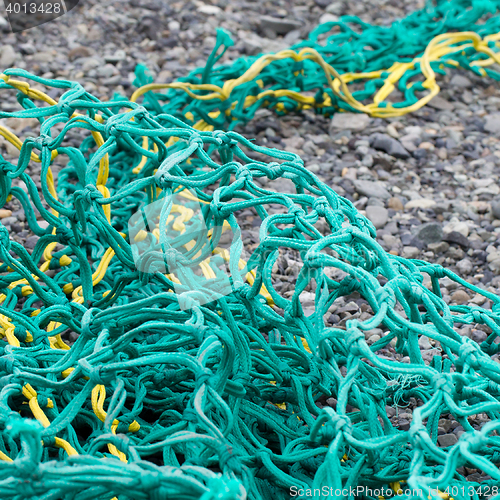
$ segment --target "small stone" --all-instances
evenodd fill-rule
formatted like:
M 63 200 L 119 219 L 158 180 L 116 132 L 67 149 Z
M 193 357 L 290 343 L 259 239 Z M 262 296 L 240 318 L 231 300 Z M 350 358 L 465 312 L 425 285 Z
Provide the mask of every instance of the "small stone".
M 473 268 L 473 264 L 472 263 L 469 259 L 465 258 L 457 262 L 457 268 L 459 271 L 461 275 L 463 275 L 470 274 Z
M 31 55 L 35 53 L 36 51 L 35 47 L 32 43 L 28 42 L 24 43 L 22 43 L 17 45 L 17 46 L 20 50 L 22 54 Z
M 125 59 L 126 57 L 126 52 L 123 50 L 118 50 L 113 54 L 112 54 L 104 56 L 104 59 L 106 63 L 115 64 Z
M 50 62 L 54 60 L 54 54 L 50 51 L 41 51 L 43 52 L 38 52 L 36 53 L 32 56 L 34 61 L 41 62 Z
M 428 245 L 434 243 L 442 241 L 443 234 L 443 230 L 440 223 L 429 222 L 429 223 L 423 224 L 417 227 L 416 231 L 414 233 L 417 238 L 424 243 Z
M 406 159 L 410 157 L 410 154 L 398 140 L 386 134 L 376 134 L 371 144 L 373 148 L 379 150 L 383 151 L 392 156 L 396 158 L 402 159 Z
M 470 297 L 465 291 L 461 290 L 456 290 L 451 296 L 451 301 L 459 305 L 466 304 L 470 299 Z
M 438 437 L 438 441 L 440 446 L 443 447 L 447 447 L 455 445 L 458 441 L 457 437 L 455 434 L 451 433 L 450 434 L 446 434 L 439 436 Z
M 0 66 L 2 70 L 11 67 L 17 59 L 17 55 L 12 45 L 7 44 L 2 46 L 0 54 Z
M 429 341 L 428 337 L 424 336 L 421 336 L 418 341 L 419 347 L 424 350 L 428 350 L 432 349 L 432 346 Z
M 489 269 L 493 272 L 495 273 L 499 273 L 500 271 L 500 258 L 496 258 L 498 259 L 495 259 L 488 264 Z
M 220 7 L 213 5 L 202 5 L 197 8 L 197 11 L 203 14 L 210 15 L 216 15 L 222 11 Z
M 344 130 L 346 129 L 354 131 L 361 131 L 365 129 L 369 124 L 371 120 L 370 116 L 366 114 L 358 113 L 336 113 L 333 117 L 330 124 L 330 132 L 336 133 L 339 130 Z
M 454 109 L 454 105 L 441 97 L 437 96 L 432 99 L 428 104 L 428 106 L 433 108 L 436 109 L 444 111 L 450 111 Z
M 403 256 L 406 258 L 413 259 L 419 256 L 420 252 L 420 251 L 417 247 L 413 246 L 407 246 L 403 247 Z
M 329 22 L 336 22 L 340 19 L 339 18 L 337 15 L 333 14 L 327 12 L 320 17 L 319 22 L 321 24 L 322 24 Z
M 494 134 L 499 134 L 500 132 L 500 113 L 495 113 L 493 114 L 487 115 L 485 118 L 485 123 L 484 128 L 485 132 L 491 133 Z
M 457 220 L 453 220 L 444 226 L 443 231 L 445 233 L 450 233 L 454 231 L 459 233 L 466 237 L 469 235 L 469 226 L 464 222 L 462 222 Z
M 465 76 L 460 75 L 456 74 L 451 78 L 450 83 L 451 85 L 456 86 L 463 88 L 468 88 L 472 87 L 472 83 L 470 79 Z
M 404 207 L 402 202 L 400 198 L 396 197 L 391 197 L 388 202 L 388 208 L 390 208 L 396 211 L 402 211 Z
M 436 203 L 434 200 L 430 199 L 423 198 L 419 198 L 419 199 L 412 200 L 405 204 L 405 210 L 410 210 L 416 208 L 425 209 L 430 208 L 436 205 Z
M 488 336 L 484 331 L 478 329 L 474 329 L 473 331 L 472 329 L 472 334 L 471 336 L 473 341 L 478 342 L 476 343 L 480 344 L 486 340 Z
M 0 209 L 0 219 L 3 219 L 7 217 L 11 217 L 12 215 L 12 211 L 7 209 Z
M 39 237 L 35 235 L 33 235 L 26 239 L 25 243 L 24 244 L 25 248 L 30 249 L 34 249 L 35 246 L 39 239 Z
M 443 240 L 448 242 L 457 244 L 463 247 L 469 247 L 469 242 L 467 238 L 463 234 L 456 231 L 451 231 L 453 232 L 445 233 L 443 235 Z
M 495 198 L 491 203 L 491 208 L 493 216 L 497 219 L 500 219 L 500 198 Z
M 289 19 L 285 19 L 269 16 L 261 16 L 261 28 L 269 30 L 279 35 L 284 35 L 294 30 L 300 29 L 303 26 L 300 22 Z
M 376 229 L 380 229 L 385 226 L 388 220 L 389 216 L 388 210 L 381 206 L 377 206 L 371 205 L 366 207 L 367 218 L 372 222 Z
M 376 182 L 364 180 L 355 180 L 353 181 L 355 189 L 358 193 L 368 197 L 371 197 L 385 199 L 389 199 L 391 196 L 383 184 Z
M 449 243 L 442 241 L 440 242 L 428 244 L 427 249 L 435 253 L 443 253 L 447 251 L 450 247 Z
M 84 57 L 90 57 L 93 53 L 93 51 L 87 47 L 81 46 L 74 48 L 68 52 L 68 57 L 70 61 L 76 60 L 76 59 Z

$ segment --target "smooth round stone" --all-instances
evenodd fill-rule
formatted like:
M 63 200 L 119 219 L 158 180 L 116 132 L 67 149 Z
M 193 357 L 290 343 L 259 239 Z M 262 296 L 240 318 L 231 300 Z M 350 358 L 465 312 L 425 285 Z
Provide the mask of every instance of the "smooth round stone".
M 380 229 L 384 227 L 388 220 L 389 216 L 388 210 L 384 207 L 376 205 L 370 205 L 365 208 L 367 218 L 372 222 L 376 229 Z

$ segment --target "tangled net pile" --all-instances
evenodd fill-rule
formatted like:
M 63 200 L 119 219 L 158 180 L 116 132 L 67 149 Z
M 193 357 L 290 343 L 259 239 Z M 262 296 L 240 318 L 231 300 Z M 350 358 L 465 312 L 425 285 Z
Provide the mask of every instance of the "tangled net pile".
M 258 96 L 263 87 L 283 84 L 275 67 L 243 88 L 228 83 L 219 99 L 210 94 L 229 75 L 255 63 L 247 60 L 214 71 L 215 50 L 206 68 L 163 95 L 146 94 L 145 106 L 132 102 L 152 87 L 141 89 L 134 98 L 101 102 L 78 83 L 38 78 L 22 70 L 6 70 L 0 88 L 3 93 L 17 89 L 22 112 L 0 113 L 1 118 L 38 118 L 41 133 L 22 142 L 5 129 L 1 133 L 21 148 L 17 165 L 1 158 L 1 207 L 14 198 L 23 206 L 30 229 L 40 237 L 31 255 L 0 225 L 1 294 L 0 323 L 4 340 L 0 353 L 0 496 L 1 500 L 118 499 L 289 499 L 292 487 L 304 497 L 314 488 L 327 488 L 343 499 L 360 486 L 360 498 L 380 498 L 366 491 L 390 487 L 403 498 L 446 498 L 446 488 L 457 487 L 456 499 L 480 498 L 457 469 L 464 464 L 482 470 L 492 478 L 481 484 L 496 487 L 500 478 L 500 365 L 496 360 L 500 330 L 500 297 L 470 284 L 440 266 L 387 254 L 375 241 L 375 228 L 356 208 L 307 170 L 298 155 L 257 146 L 234 131 L 209 130 L 229 121 L 247 121 L 261 104 L 288 111 L 305 104 L 329 113 L 346 100 L 346 93 L 335 97 L 324 71 L 310 76 L 309 67 L 286 62 L 307 89 L 318 88 L 332 100 L 326 110 L 294 94 Z M 226 254 L 234 292 L 204 304 L 200 299 L 206 289 L 217 289 L 217 261 L 207 258 L 207 248 L 188 246 L 192 260 L 179 250 L 191 240 L 184 227 L 188 208 L 173 208 L 171 200 L 186 189 L 188 201 L 200 202 L 212 249 L 218 246 L 229 228 L 234 240 Z M 431 35 L 478 21 L 477 31 L 495 28 L 498 17 L 480 24 L 481 15 L 499 2 L 473 2 L 472 9 L 460 14 L 469 2 L 439 3 L 451 15 L 436 23 Z M 356 292 L 368 302 L 369 320 L 350 319 L 344 327 L 327 325 L 324 318 L 333 302 Z M 296 251 L 303 263 L 292 298 L 282 297 L 273 285 L 273 269 L 280 255 Z M 240 266 L 242 251 L 238 213 L 251 208 L 261 221 L 259 245 L 244 271 Z M 446 277 L 492 301 L 491 309 L 474 306 L 448 306 L 441 298 L 439 280 Z M 130 239 L 128 222 L 144 205 L 161 202 L 159 225 L 147 235 Z M 412 397 L 419 401 L 408 431 L 398 429 L 388 419 L 385 408 Z M 466 431 L 454 446 L 444 449 L 436 445 L 440 417 L 451 413 Z M 195 291 L 176 275 L 142 265 L 146 259 L 160 260 L 169 269 L 181 269 L 188 282 L 201 266 L 208 277 Z M 494 41 L 478 56 L 461 50 L 461 63 L 480 70 L 497 59 Z M 461 324 L 481 324 L 492 330 L 481 345 L 456 333 Z M 291 179 L 296 191 L 285 194 L 265 190 L 255 179 Z M 418 342 L 423 335 L 438 342 L 442 354 L 425 363 Z M 304 290 L 315 289 L 315 313 L 306 316 L 301 305 Z M 27 166 L 40 161 L 41 191 L 27 174 Z M 386 348 L 396 338 L 396 351 L 409 357 L 410 363 L 389 359 Z M 380 326 L 387 334 L 369 346 L 364 333 Z M 467 417 L 486 413 L 488 422 L 475 431 Z M 82 139 L 80 149 L 68 145 L 68 136 L 78 131 Z M 51 168 L 65 155 L 70 161 L 55 177 Z M 39 89 L 41 85 L 62 93 L 57 102 Z M 317 403 L 332 395 L 337 399 L 336 409 Z M 140 239 L 148 249 L 139 257 L 133 247 Z M 168 241 L 161 229 L 165 223 L 175 236 Z M 408 49 L 413 57 L 422 49 L 417 45 Z M 415 22 L 428 11 L 410 16 Z

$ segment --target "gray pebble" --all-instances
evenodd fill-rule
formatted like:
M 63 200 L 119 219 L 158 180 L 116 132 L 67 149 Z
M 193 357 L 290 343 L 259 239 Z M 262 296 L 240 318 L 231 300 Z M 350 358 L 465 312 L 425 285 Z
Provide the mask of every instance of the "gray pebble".
M 354 180 L 353 183 L 355 188 L 358 193 L 368 197 L 372 197 L 385 199 L 389 199 L 391 196 L 390 194 L 384 186 L 384 185 L 379 182 L 375 182 L 366 180 Z
M 376 205 L 370 205 L 366 207 L 366 214 L 369 220 L 372 222 L 376 229 L 380 229 L 384 227 L 388 220 L 389 215 L 388 210 L 384 207 Z
M 398 140 L 386 134 L 376 134 L 375 138 L 374 136 L 371 146 L 375 149 L 383 151 L 392 156 L 396 158 L 405 159 L 409 158 L 410 154 Z
M 438 436 L 438 442 L 441 447 L 448 447 L 453 445 L 457 443 L 458 441 L 457 437 L 455 434 L 451 433 L 450 434 L 446 434 L 441 436 Z

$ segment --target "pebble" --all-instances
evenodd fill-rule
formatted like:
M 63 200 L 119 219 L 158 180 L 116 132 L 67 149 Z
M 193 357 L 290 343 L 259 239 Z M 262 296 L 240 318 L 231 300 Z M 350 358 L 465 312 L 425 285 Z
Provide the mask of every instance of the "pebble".
M 267 29 L 277 34 L 281 35 L 286 34 L 292 31 L 301 28 L 302 24 L 289 18 L 284 19 L 266 15 L 261 17 L 261 26 L 263 29 Z
M 450 81 L 450 85 L 462 88 L 468 88 L 472 87 L 472 83 L 470 79 L 467 77 L 459 74 L 455 74 L 451 79 Z
M 413 259 L 417 258 L 420 254 L 420 249 L 414 246 L 406 246 L 404 247 L 403 248 L 403 256 L 406 258 Z
M 447 100 L 439 96 L 436 96 L 427 104 L 431 107 L 442 111 L 446 111 L 453 110 L 454 108 L 453 104 Z
M 1 47 L 0 52 L 0 66 L 2 70 L 9 68 L 13 65 L 17 58 L 17 54 L 11 44 L 6 44 Z
M 366 212 L 368 219 L 372 222 L 376 229 L 380 229 L 384 227 L 388 221 L 389 215 L 388 210 L 381 206 L 375 205 L 371 205 L 366 207 Z
M 469 240 L 461 233 L 456 231 L 452 231 L 443 234 L 443 240 L 446 241 L 450 243 L 455 243 L 463 247 L 468 247 L 469 245 Z
M 451 301 L 456 303 L 460 305 L 465 304 L 470 300 L 470 297 L 465 291 L 461 290 L 456 290 L 451 296 Z
M 466 258 L 463 259 L 457 262 L 457 268 L 461 275 L 466 275 L 470 274 L 473 268 L 473 265 L 470 259 Z
M 491 210 L 493 215 L 496 219 L 500 219 L 500 198 L 495 198 L 491 203 Z
M 405 159 L 409 158 L 410 154 L 398 140 L 386 134 L 376 134 L 371 144 L 373 148 L 383 151 L 392 156 L 396 158 Z
M 353 183 L 355 188 L 358 193 L 368 197 L 371 197 L 385 199 L 389 199 L 391 196 L 383 184 L 376 182 L 365 180 L 354 180 Z
M 493 134 L 500 134 L 500 113 L 496 113 L 488 115 L 485 118 L 484 131 Z
M 436 243 L 442 241 L 443 233 L 443 229 L 441 224 L 434 222 L 431 222 L 418 226 L 414 233 L 417 238 L 421 241 L 426 244 Z
M 68 58 L 71 62 L 79 58 L 88 57 L 90 57 L 93 53 L 93 51 L 87 47 L 81 46 L 79 46 L 72 49 L 68 52 Z
M 447 447 L 455 445 L 458 441 L 458 440 L 457 436 L 453 433 L 448 433 L 450 434 L 446 434 L 439 436 L 438 437 L 438 442 L 441 447 Z
M 2 219 L 7 218 L 12 216 L 12 211 L 7 209 L 0 209 L 0 219 Z
M 402 202 L 400 198 L 396 197 L 391 197 L 388 202 L 388 208 L 390 208 L 396 211 L 402 211 L 404 207 Z
M 335 133 L 341 130 L 361 131 L 365 129 L 369 124 L 371 120 L 370 116 L 366 114 L 358 113 L 335 113 L 330 123 L 330 133 Z
M 412 200 L 405 204 L 405 210 L 410 210 L 414 208 L 416 208 L 425 209 L 430 208 L 436 205 L 436 203 L 434 200 L 430 199 L 423 198 L 419 198 L 419 199 Z
M 222 12 L 221 8 L 215 5 L 202 5 L 197 8 L 197 11 L 203 14 L 210 15 L 216 15 Z
M 456 219 L 452 219 L 449 223 L 444 226 L 443 231 L 445 233 L 457 232 L 461 234 L 466 238 L 469 234 L 469 227 L 466 222 L 462 222 L 455 218 Z

